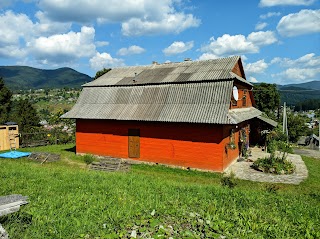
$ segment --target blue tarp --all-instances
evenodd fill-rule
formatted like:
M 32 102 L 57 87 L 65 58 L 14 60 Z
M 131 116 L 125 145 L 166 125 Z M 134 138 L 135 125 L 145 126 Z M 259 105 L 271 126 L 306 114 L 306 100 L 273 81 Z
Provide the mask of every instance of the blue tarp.
M 0 154 L 0 158 L 17 158 L 26 157 L 30 155 L 32 153 L 25 152 L 15 151 L 12 151 L 8 152 Z

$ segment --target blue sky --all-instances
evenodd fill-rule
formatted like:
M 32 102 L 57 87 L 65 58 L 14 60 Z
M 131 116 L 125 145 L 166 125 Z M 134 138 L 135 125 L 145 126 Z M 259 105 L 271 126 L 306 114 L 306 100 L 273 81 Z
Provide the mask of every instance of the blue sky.
M 194 60 L 205 60 L 241 54 L 244 65 L 248 81 L 286 84 L 320 80 L 320 0 L 249 0 L 245 1 L 233 0 L 214 1 L 209 0 L 64 0 L 0 0 L 0 65 L 25 65 L 39 68 L 52 69 L 63 67 L 70 67 L 92 76 L 103 67 L 110 68 L 135 65 L 149 65 L 153 61 L 161 62 L 179 62 L 187 58 Z

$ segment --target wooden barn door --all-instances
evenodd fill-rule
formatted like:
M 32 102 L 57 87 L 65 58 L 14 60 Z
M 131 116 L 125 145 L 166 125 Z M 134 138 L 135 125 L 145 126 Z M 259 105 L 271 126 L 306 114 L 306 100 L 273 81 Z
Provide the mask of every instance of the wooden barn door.
M 139 158 L 140 156 L 140 129 L 129 129 L 128 132 L 128 154 L 130 158 Z

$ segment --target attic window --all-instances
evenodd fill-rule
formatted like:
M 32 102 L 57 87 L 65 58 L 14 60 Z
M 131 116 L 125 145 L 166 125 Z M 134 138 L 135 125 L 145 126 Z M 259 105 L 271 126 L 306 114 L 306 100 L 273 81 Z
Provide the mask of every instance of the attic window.
M 231 102 L 232 106 L 237 106 L 237 101 L 234 99 L 232 99 Z
M 246 100 L 247 96 L 247 91 L 245 88 L 243 91 L 242 106 L 247 106 L 247 98 Z

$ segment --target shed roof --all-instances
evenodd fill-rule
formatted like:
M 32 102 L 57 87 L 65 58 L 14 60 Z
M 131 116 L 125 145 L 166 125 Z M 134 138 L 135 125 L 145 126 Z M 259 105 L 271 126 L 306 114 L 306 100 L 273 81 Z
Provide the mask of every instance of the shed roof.
M 265 117 L 261 115 L 257 117 L 259 119 L 270 125 L 274 127 L 275 127 L 279 124 L 277 122 L 269 118 Z

